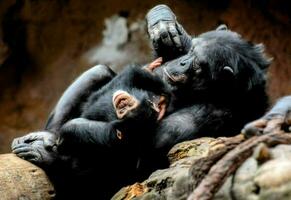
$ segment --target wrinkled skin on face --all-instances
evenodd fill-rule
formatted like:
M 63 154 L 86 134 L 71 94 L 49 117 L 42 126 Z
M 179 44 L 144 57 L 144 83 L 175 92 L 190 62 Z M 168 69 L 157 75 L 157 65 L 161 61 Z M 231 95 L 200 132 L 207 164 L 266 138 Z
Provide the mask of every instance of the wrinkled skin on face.
M 122 119 L 127 113 L 136 108 L 139 104 L 138 100 L 133 96 L 124 91 L 120 91 L 122 90 L 115 92 L 113 95 L 112 103 L 113 103 L 116 114 L 119 119 Z
M 137 109 L 140 105 L 140 101 L 133 96 L 135 95 L 130 95 L 129 93 L 125 91 L 119 90 L 120 91 L 116 91 L 113 95 L 112 101 L 116 114 L 119 119 L 122 119 L 131 112 L 132 112 Z M 162 96 L 152 96 L 152 97 L 148 99 L 149 103 L 151 104 L 151 108 L 158 113 L 157 118 L 158 121 L 162 119 L 166 111 L 167 104 L 166 99 L 166 97 Z

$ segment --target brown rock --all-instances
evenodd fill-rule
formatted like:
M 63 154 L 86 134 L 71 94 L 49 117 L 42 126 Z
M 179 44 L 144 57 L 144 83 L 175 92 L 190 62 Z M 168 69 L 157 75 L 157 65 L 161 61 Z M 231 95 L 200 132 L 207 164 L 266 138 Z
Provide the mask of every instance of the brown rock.
M 13 154 L 2 154 L 0 157 L 0 192 L 1 200 L 15 200 L 19 199 L 40 200 L 38 199 L 46 200 L 53 199 L 55 196 L 54 188 L 43 170 L 36 166 L 26 161 L 19 158 Z
M 122 188 L 117 194 L 116 193 L 112 199 L 117 200 L 129 200 L 142 195 L 148 190 L 146 186 L 144 184 L 136 183 L 133 185 Z
M 272 144 L 285 143 L 290 143 L 290 137 L 287 133 L 282 135 L 278 133 L 255 138 L 246 141 L 233 150 L 233 146 L 244 140 L 241 135 L 230 138 L 204 138 L 180 143 L 173 147 L 169 153 L 171 164 L 169 168 L 155 171 L 150 177 L 137 186 L 143 188 L 142 192 L 132 196 L 130 192 L 136 185 L 124 188 L 118 194 L 126 198 L 113 198 L 113 200 L 129 199 L 142 200 L 165 200 L 186 200 L 193 189 L 193 185 L 197 189 L 196 183 L 200 183 L 200 179 L 207 176 L 211 173 L 206 170 L 208 165 L 212 163 L 208 159 L 220 159 L 219 162 L 224 161 L 229 159 L 230 155 L 240 151 L 241 147 L 245 145 L 246 150 L 251 143 L 255 147 L 249 148 L 251 153 L 235 172 L 230 174 L 218 192 L 210 199 L 217 200 L 287 200 L 291 199 L 291 145 L 286 144 L 273 146 Z M 227 164 L 219 170 L 228 170 Z M 214 162 L 210 172 L 213 168 L 218 162 Z M 225 150 L 230 152 L 222 156 Z M 263 142 L 254 143 L 258 140 L 265 141 Z M 193 178 L 195 179 L 189 179 L 189 175 Z M 129 198 L 130 196 L 135 198 Z

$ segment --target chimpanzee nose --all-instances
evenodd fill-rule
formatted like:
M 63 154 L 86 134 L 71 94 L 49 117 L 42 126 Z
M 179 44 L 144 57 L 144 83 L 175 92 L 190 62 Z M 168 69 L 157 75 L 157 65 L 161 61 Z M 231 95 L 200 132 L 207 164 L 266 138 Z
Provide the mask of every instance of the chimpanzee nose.
M 180 60 L 180 65 L 182 66 L 186 65 L 186 60 L 182 60 L 181 62 Z
M 188 58 L 181 58 L 180 63 L 181 67 L 182 66 L 188 65 L 187 66 L 191 64 L 192 62 L 192 61 L 191 57 L 186 57 Z

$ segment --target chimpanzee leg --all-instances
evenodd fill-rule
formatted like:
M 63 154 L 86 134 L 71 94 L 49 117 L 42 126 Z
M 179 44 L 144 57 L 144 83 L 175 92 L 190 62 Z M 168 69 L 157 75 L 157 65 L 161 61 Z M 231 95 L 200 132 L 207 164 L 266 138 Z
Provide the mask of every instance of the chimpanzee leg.
M 157 57 L 163 57 L 163 61 L 165 62 L 176 58 L 187 53 L 191 47 L 191 38 L 183 28 L 177 21 L 175 15 L 169 7 L 165 5 L 158 5 L 150 10 L 147 14 L 146 18 L 148 26 L 148 31 L 151 41 L 153 45 L 154 52 Z
M 68 87 L 59 100 L 56 106 L 51 114 L 47 123 L 45 129 L 54 132 L 58 132 L 62 125 L 71 119 L 79 117 L 81 113 L 81 107 L 84 102 L 88 97 L 93 92 L 97 90 L 110 81 L 116 74 L 108 67 L 104 65 L 98 65 L 88 70 L 81 75 Z
M 56 140 L 58 137 L 59 130 L 65 122 L 73 118 L 77 118 L 81 111 L 80 110 L 83 102 L 85 102 L 87 97 L 95 90 L 99 89 L 101 87 L 111 80 L 116 74 L 109 68 L 103 65 L 98 65 L 85 72 L 80 76 L 78 77 L 76 81 L 72 83 L 64 93 L 57 104 L 54 110 L 50 116 L 44 131 L 30 133 L 22 137 L 15 138 L 11 146 L 13 152 L 20 157 L 24 159 L 32 162 L 41 166 L 51 165 L 57 158 L 58 154 L 56 148 Z
M 247 124 L 242 131 L 242 132 L 248 136 L 250 136 L 258 134 L 263 134 L 282 129 L 288 132 L 291 132 L 291 96 L 288 96 L 281 98 L 270 111 L 266 113 L 263 117 Z

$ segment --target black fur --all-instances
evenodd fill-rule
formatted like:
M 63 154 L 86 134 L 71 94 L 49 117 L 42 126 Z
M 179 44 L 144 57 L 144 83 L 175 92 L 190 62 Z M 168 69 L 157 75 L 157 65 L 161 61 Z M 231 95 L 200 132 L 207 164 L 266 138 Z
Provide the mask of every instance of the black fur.
M 175 144 L 179 142 L 205 136 L 210 136 L 214 137 L 223 136 L 229 136 L 238 134 L 245 124 L 263 115 L 268 106 L 268 99 L 265 91 L 266 71 L 270 63 L 263 53 L 263 45 L 255 45 L 242 39 L 240 35 L 234 32 L 227 30 L 215 30 L 200 35 L 192 40 L 192 47 L 187 54 L 174 60 L 167 62 L 155 72 L 166 82 L 170 85 L 174 96 L 169 109 L 172 113 L 162 120 L 158 127 L 153 140 L 154 148 L 158 152 L 154 155 L 160 155 L 164 158 L 169 149 Z
M 74 177 L 72 182 L 78 185 L 78 194 L 83 193 L 82 198 L 84 198 L 85 191 L 88 191 L 89 184 L 77 184 L 96 176 L 97 181 L 95 182 L 94 187 L 98 186 L 103 189 L 98 191 L 98 198 L 103 199 L 107 199 L 122 186 L 130 183 L 139 176 L 136 172 L 138 163 L 141 155 L 145 152 L 150 145 L 152 134 L 157 124 L 157 118 L 158 114 L 152 107 L 150 102 L 155 95 L 162 95 L 169 98 L 167 87 L 160 78 L 138 67 L 128 67 L 111 81 L 100 89 L 90 95 L 87 102 L 81 110 L 80 118 L 76 118 L 65 123 L 60 130 L 60 144 L 58 144 L 58 153 L 66 157 L 65 165 L 68 165 L 68 159 L 72 166 L 72 171 L 65 179 Z M 113 93 L 118 90 L 123 90 L 134 96 L 140 103 L 138 107 L 129 113 L 122 119 L 117 118 L 112 102 Z M 70 187 L 60 187 L 58 196 L 67 193 L 62 190 L 67 189 L 71 190 L 73 186 L 70 183 Z M 125 135 L 121 140 L 117 138 L 116 133 L 117 129 Z M 113 179 L 114 183 L 107 181 Z M 59 178 L 55 182 L 60 183 Z M 109 182 L 108 186 L 105 182 Z M 80 192 L 83 188 L 84 192 Z M 79 176 L 80 172 L 83 175 Z M 72 196 L 76 197 L 74 193 Z M 96 157 L 96 159 L 91 158 Z

